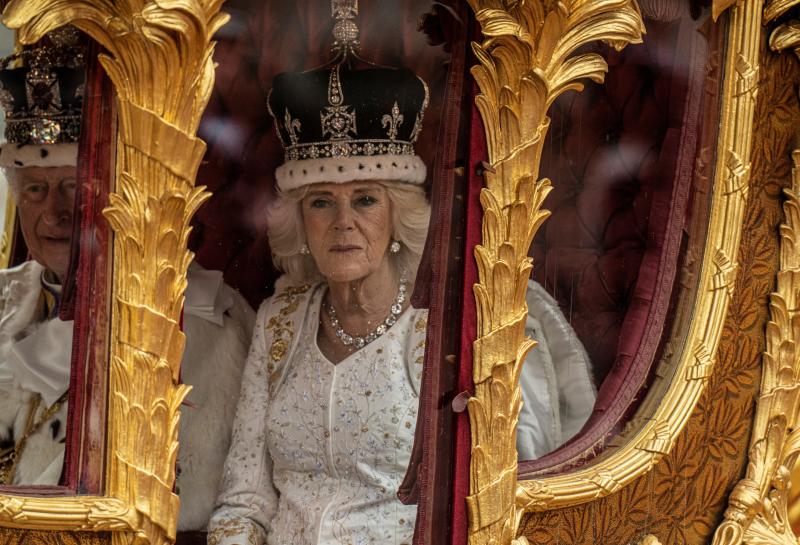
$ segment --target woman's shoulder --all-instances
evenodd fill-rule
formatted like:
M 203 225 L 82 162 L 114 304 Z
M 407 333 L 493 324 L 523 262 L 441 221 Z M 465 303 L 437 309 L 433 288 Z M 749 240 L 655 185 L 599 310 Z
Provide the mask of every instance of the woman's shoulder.
M 257 320 L 259 323 L 277 314 L 288 314 L 293 312 L 302 307 L 304 303 L 308 303 L 314 293 L 320 288 L 321 283 L 304 283 L 298 282 L 292 279 L 287 275 L 283 275 L 276 281 L 274 293 L 263 301 L 259 307 Z

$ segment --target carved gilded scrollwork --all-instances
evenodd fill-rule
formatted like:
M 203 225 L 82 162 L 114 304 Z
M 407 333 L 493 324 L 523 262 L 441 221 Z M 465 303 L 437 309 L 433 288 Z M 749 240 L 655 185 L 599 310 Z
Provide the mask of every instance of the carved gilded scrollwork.
M 767 325 L 766 348 L 763 357 L 761 390 L 757 405 L 746 474 L 731 493 L 725 519 L 715 533 L 714 545 L 765 544 L 797 544 L 797 539 L 790 524 L 789 507 L 791 471 L 800 456 L 800 431 L 797 426 L 800 416 L 800 356 L 798 352 L 800 315 L 800 174 L 800 148 L 793 152 L 792 188 L 785 191 L 788 200 L 783 204 L 787 223 L 781 226 L 780 266 L 777 276 L 777 289 L 770 297 L 770 321 Z M 800 21 L 791 19 L 781 23 L 770 34 L 769 45 L 775 51 L 791 49 L 800 57 Z M 800 4 L 800 0 L 772 0 L 765 3 L 764 22 L 769 23 L 781 17 Z
M 480 199 L 484 210 L 482 244 L 475 248 L 479 277 L 474 289 L 477 306 L 477 339 L 474 344 L 474 371 L 475 393 L 468 403 L 472 434 L 471 485 L 468 501 L 470 543 L 512 543 L 527 502 L 543 505 L 554 499 L 547 486 L 518 487 L 515 438 L 521 400 L 518 380 L 527 352 L 536 344 L 525 336 L 526 306 L 525 293 L 532 266 L 528 252 L 535 233 L 549 214 L 541 207 L 550 189 L 550 180 L 538 178 L 541 151 L 549 125 L 548 108 L 563 91 L 582 88 L 581 78 L 603 81 L 607 63 L 597 54 L 573 54 L 583 45 L 601 39 L 619 48 L 642 39 L 643 25 L 637 5 L 630 0 L 569 3 L 469 0 L 486 39 L 472 48 L 481 64 L 472 69 L 481 91 L 476 100 L 485 125 L 490 167 Z M 615 487 L 614 482 L 597 477 L 601 486 Z
M 662 397 L 652 405 L 652 413 L 639 421 L 637 431 L 612 454 L 582 469 L 563 475 L 521 482 L 518 504 L 527 511 L 539 511 L 575 505 L 615 493 L 649 470 L 671 450 L 676 438 L 685 425 L 710 377 L 716 360 L 717 349 L 738 269 L 737 258 L 744 208 L 749 188 L 750 170 L 751 135 L 758 77 L 758 42 L 760 35 L 760 1 L 750 0 L 731 8 L 726 66 L 731 67 L 726 73 L 723 91 L 722 118 L 715 173 L 714 197 L 697 297 L 690 322 L 685 345 L 672 356 L 676 359 L 674 375 Z
M 769 45 L 773 51 L 793 50 L 800 58 L 800 14 L 796 14 L 798 15 L 780 23 L 777 27 L 772 30 L 769 40 Z M 770 23 L 787 14 L 790 10 L 795 9 L 800 5 L 800 0 L 767 0 L 764 12 L 764 23 Z
M 174 541 L 179 501 L 173 492 L 179 408 L 189 388 L 179 385 L 178 372 L 185 340 L 179 326 L 187 268 L 193 256 L 187 249 L 189 221 L 209 193 L 193 184 L 206 145 L 194 136 L 214 82 L 212 36 L 228 18 L 219 12 L 223 0 L 11 0 L 4 11 L 4 23 L 19 30 L 20 41 L 29 44 L 56 27 L 71 23 L 90 35 L 109 52 L 100 59 L 117 90 L 119 123 L 116 164 L 116 186 L 105 214 L 114 232 L 114 269 L 106 487 L 108 498 L 41 498 L 36 500 L 0 495 L 0 524 L 26 528 L 128 532 L 114 534 L 115 543 L 160 544 Z
M 509 481 L 516 472 L 515 436 L 511 429 L 517 422 L 520 401 L 517 381 L 523 359 L 533 343 L 524 337 L 524 292 L 531 265 L 526 255 L 531 239 L 547 215 L 540 207 L 549 190 L 550 180 L 538 180 L 539 151 L 548 128 L 547 109 L 555 97 L 566 88 L 580 88 L 577 79 L 587 76 L 600 82 L 606 66 L 601 58 L 569 57 L 575 47 L 600 38 L 619 47 L 638 38 L 643 26 L 634 2 L 586 2 L 568 12 L 564 4 L 508 2 L 470 1 L 487 40 L 474 48 L 481 65 L 473 70 L 482 93 L 477 100 L 486 128 L 492 171 L 488 172 L 481 200 L 484 208 L 483 245 L 475 249 L 481 282 L 475 288 L 478 311 L 478 339 L 475 344 L 474 377 L 476 392 L 469 405 L 473 442 L 469 506 L 471 542 L 510 543 L 522 513 L 571 506 L 613 494 L 652 468 L 670 449 L 693 410 L 713 371 L 719 340 L 738 269 L 737 258 L 744 208 L 749 190 L 751 135 L 758 78 L 761 1 L 716 2 L 715 13 L 730 12 L 720 131 L 715 172 L 714 197 L 698 291 L 685 345 L 676 351 L 673 377 L 663 396 L 627 442 L 596 463 L 569 474 L 519 482 L 515 507 L 507 506 Z
M 795 426 L 800 405 L 800 295 L 800 149 L 793 153 L 794 168 L 792 188 L 785 191 L 787 198 L 784 207 L 786 222 L 781 228 L 780 268 L 777 274 L 777 289 L 770 297 L 771 320 L 767 325 L 766 340 L 767 344 L 763 359 L 761 392 L 758 401 L 746 475 L 732 491 L 724 521 L 715 532 L 714 545 L 765 544 L 796 544 L 797 540 L 789 523 L 788 512 L 788 490 L 790 471 L 800 455 L 800 431 Z

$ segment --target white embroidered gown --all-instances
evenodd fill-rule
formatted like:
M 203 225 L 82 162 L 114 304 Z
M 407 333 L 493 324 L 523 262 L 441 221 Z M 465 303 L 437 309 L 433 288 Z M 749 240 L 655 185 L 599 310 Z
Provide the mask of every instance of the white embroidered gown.
M 352 544 L 411 545 L 417 506 L 402 506 L 396 495 L 409 463 L 418 409 L 418 396 L 424 353 L 427 311 L 408 308 L 386 334 L 334 366 L 320 351 L 316 342 L 321 302 L 326 289 L 320 285 L 302 291 L 295 288 L 280 290 L 261 306 L 245 371 L 231 449 L 227 459 L 219 505 L 209 525 L 209 545 L 317 545 Z

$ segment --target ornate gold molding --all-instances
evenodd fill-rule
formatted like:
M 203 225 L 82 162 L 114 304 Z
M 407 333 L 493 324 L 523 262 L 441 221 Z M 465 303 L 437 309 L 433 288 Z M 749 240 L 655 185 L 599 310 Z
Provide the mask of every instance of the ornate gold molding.
M 581 78 L 603 81 L 607 63 L 597 54 L 573 54 L 583 45 L 601 39 L 619 48 L 642 39 L 643 25 L 637 5 L 631 0 L 598 0 L 574 4 L 488 0 L 469 0 L 484 33 L 484 42 L 472 46 L 480 64 L 471 70 L 482 92 L 475 99 L 485 125 L 490 166 L 485 175 L 486 186 L 480 194 L 484 211 L 482 244 L 475 248 L 479 277 L 474 289 L 477 306 L 477 339 L 474 344 L 474 371 L 475 393 L 468 403 L 472 437 L 471 481 L 468 501 L 470 544 L 508 544 L 514 540 L 525 506 L 514 498 L 529 495 L 531 488 L 517 489 L 516 427 L 521 401 L 518 379 L 527 352 L 536 344 L 524 334 L 527 309 L 525 294 L 532 267 L 528 252 L 535 233 L 548 215 L 541 206 L 550 189 L 550 180 L 538 178 L 541 151 L 549 125 L 548 108 L 563 91 L 582 88 Z M 549 502 L 553 497 L 545 490 L 537 490 L 537 499 Z
M 771 321 L 767 324 L 766 348 L 763 358 L 761 391 L 757 404 L 746 475 L 732 491 L 724 521 L 715 533 L 714 545 L 738 545 L 797 544 L 797 539 L 789 523 L 788 504 L 790 471 L 800 455 L 800 430 L 795 427 L 800 405 L 800 297 L 800 150 L 794 150 L 793 187 L 785 191 L 787 198 L 784 207 L 786 222 L 781 228 L 780 268 L 777 274 L 777 291 L 770 296 Z
M 697 295 L 683 348 L 675 353 L 674 373 L 658 403 L 651 403 L 652 413 L 643 418 L 637 432 L 611 454 L 584 468 L 562 475 L 521 482 L 517 498 L 519 508 L 528 511 L 540 511 L 576 505 L 614 493 L 648 471 L 669 451 L 692 413 L 714 367 L 719 342 L 737 271 L 737 256 L 750 175 L 750 159 L 753 118 L 758 78 L 761 0 L 745 0 L 730 8 L 725 78 L 723 83 L 720 131 L 716 159 L 713 202 Z
M 675 374 L 661 401 L 629 441 L 595 464 L 565 475 L 520 482 L 516 492 L 516 506 L 509 506 L 510 487 L 516 479 L 515 427 L 519 412 L 518 378 L 523 359 L 532 342 L 524 337 L 525 287 L 532 266 L 526 255 L 532 238 L 547 215 L 541 208 L 550 186 L 549 180 L 538 180 L 539 152 L 548 128 L 547 109 L 558 94 L 569 88 L 581 89 L 577 80 L 585 76 L 601 82 L 606 63 L 599 57 L 569 57 L 576 47 L 601 38 L 619 47 L 638 38 L 643 26 L 636 5 L 631 2 L 589 2 L 571 14 L 561 4 L 547 12 L 541 3 L 471 1 L 487 40 L 474 48 L 481 65 L 473 70 L 482 92 L 477 102 L 485 123 L 491 166 L 481 198 L 484 209 L 483 244 L 476 249 L 481 283 L 474 288 L 478 305 L 478 337 L 474 349 L 475 396 L 469 403 L 473 443 L 469 507 L 471 543 L 512 541 L 522 513 L 576 505 L 612 494 L 645 473 L 667 453 L 692 412 L 712 372 L 723 325 L 735 279 L 743 213 L 748 191 L 751 136 L 757 82 L 761 1 L 747 0 L 721 8 L 731 10 L 721 118 L 713 205 L 697 298 L 684 349 L 676 354 Z
M 794 17 L 779 24 L 770 34 L 769 42 L 770 48 L 774 51 L 781 51 L 789 49 L 793 50 L 798 57 L 800 57 L 800 18 Z M 800 0 L 767 0 L 764 12 L 764 24 L 772 22 L 785 15 L 792 9 L 800 6 Z
M 187 249 L 190 218 L 209 194 L 193 184 L 206 145 L 194 136 L 210 95 L 214 79 L 212 36 L 228 18 L 219 12 L 223 0 L 11 0 L 4 13 L 5 24 L 18 29 L 21 42 L 30 43 L 57 27 L 71 23 L 90 35 L 109 52 L 100 59 L 117 90 L 119 119 L 115 192 L 105 213 L 114 232 L 114 271 L 107 444 L 106 498 L 41 498 L 36 500 L 0 495 L 0 525 L 40 529 L 115 531 L 113 543 L 162 544 L 174 541 L 179 502 L 173 491 L 179 407 L 189 388 L 179 385 L 178 372 L 185 340 L 179 326 L 187 268 L 193 256 Z
M 800 178 L 800 148 L 793 152 L 792 188 L 785 191 L 787 199 L 783 207 L 787 222 L 781 226 L 780 267 L 777 276 L 777 289 L 770 297 L 770 320 L 766 329 L 766 348 L 763 356 L 761 390 L 757 404 L 745 477 L 739 481 L 731 493 L 724 520 L 715 533 L 713 545 L 737 545 L 798 544 L 790 523 L 789 509 L 791 472 L 800 457 L 800 431 L 797 427 L 800 407 L 800 330 Z M 776 51 L 791 49 L 800 57 L 800 20 L 788 20 L 779 25 L 771 32 L 769 42 L 771 48 Z M 765 24 L 772 22 L 800 4 L 800 0 L 768 0 L 763 15 Z
M 132 531 L 139 527 L 140 521 L 139 514 L 122 501 L 114 498 L 84 497 L 52 498 L 31 498 L 7 496 L 0 498 L 0 526 L 9 528 L 49 530 L 91 531 L 95 532 L 108 531 Z

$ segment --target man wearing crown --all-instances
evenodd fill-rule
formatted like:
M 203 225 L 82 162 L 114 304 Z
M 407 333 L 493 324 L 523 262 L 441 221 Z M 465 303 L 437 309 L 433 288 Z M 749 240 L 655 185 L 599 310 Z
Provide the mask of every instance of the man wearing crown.
M 20 228 L 31 259 L 13 268 L 0 272 L 0 484 L 58 484 L 63 464 L 73 323 L 58 318 L 62 287 L 70 259 L 76 179 L 77 139 L 80 127 L 84 59 L 76 31 L 46 38 L 46 47 L 29 48 L 0 61 L 0 101 L 6 113 L 6 142 L 0 146 L 0 162 L 16 201 Z
M 14 268 L 0 271 L 0 485 L 56 485 L 61 477 L 66 441 L 67 401 L 71 362 L 73 322 L 58 319 L 61 288 L 67 275 L 72 245 L 75 195 L 85 64 L 79 33 L 71 28 L 48 34 L 40 43 L 0 62 L 0 101 L 6 113 L 6 142 L 0 146 L 0 161 L 16 201 L 21 230 L 31 259 Z M 183 323 L 187 338 L 181 378 L 193 387 L 182 412 L 177 490 L 181 497 L 179 530 L 203 530 L 211 513 L 230 436 L 231 423 L 255 314 L 243 298 L 222 281 L 222 274 L 193 265 L 189 269 Z

